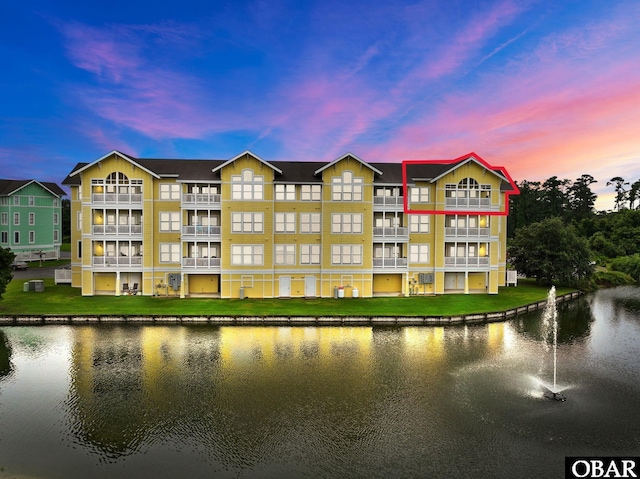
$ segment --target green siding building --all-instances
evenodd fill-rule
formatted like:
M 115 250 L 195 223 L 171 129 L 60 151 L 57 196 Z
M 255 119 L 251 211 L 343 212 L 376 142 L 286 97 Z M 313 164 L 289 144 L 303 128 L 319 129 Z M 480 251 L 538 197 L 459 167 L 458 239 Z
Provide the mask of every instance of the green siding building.
M 66 194 L 64 190 L 54 183 L 31 180 L 16 180 L 0 179 L 0 247 L 9 248 L 15 253 L 18 260 L 31 261 L 42 259 L 59 259 L 62 239 L 62 199 Z

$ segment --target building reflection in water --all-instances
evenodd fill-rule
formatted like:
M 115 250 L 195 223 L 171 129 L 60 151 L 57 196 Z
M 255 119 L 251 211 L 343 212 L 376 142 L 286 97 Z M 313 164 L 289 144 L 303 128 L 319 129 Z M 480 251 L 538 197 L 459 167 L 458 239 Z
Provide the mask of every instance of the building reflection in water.
M 268 451 L 290 461 L 298 453 L 316 450 L 321 454 L 332 448 L 368 447 L 386 440 L 375 432 L 385 429 L 373 425 L 382 421 L 396 422 L 398 428 L 413 424 L 416 415 L 435 417 L 436 405 L 451 381 L 442 362 L 463 363 L 499 354 L 510 344 L 504 323 L 470 327 L 443 328 L 297 327 L 130 326 L 122 325 L 73 327 L 71 389 L 67 406 L 73 432 L 78 441 L 111 460 L 162 444 L 202 451 L 202 455 L 232 467 L 260 463 Z
M 7 377 L 11 374 L 12 370 L 11 359 L 11 349 L 9 341 L 4 332 L 0 328 L 0 381 Z

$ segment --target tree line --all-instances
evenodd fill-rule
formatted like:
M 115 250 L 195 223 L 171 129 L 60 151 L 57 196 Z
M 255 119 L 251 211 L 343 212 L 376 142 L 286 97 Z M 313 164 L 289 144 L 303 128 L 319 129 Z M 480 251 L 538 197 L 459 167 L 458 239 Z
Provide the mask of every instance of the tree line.
M 521 194 L 511 197 L 508 225 L 508 253 L 511 265 L 519 271 L 544 283 L 558 282 L 577 285 L 590 279 L 597 268 L 600 275 L 605 268 L 631 275 L 636 281 L 640 281 L 640 179 L 632 183 L 616 176 L 606 183 L 615 191 L 614 209 L 610 211 L 595 211 L 597 196 L 591 189 L 596 180 L 590 175 L 584 174 L 574 181 L 554 176 L 543 182 L 516 181 Z

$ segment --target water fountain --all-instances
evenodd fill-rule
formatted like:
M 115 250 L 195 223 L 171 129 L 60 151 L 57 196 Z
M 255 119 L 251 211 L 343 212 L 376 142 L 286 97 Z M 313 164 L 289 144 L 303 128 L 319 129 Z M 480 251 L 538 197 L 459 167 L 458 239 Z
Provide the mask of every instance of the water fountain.
M 544 397 L 554 400 L 561 401 L 566 401 L 566 397 L 559 392 L 557 392 L 557 338 L 558 328 L 556 300 L 556 291 L 555 286 L 552 286 L 548 293 L 547 302 L 543 316 L 543 323 L 545 334 L 545 341 L 547 340 L 548 332 L 551 327 L 553 358 L 553 388 L 551 389 L 544 387 Z

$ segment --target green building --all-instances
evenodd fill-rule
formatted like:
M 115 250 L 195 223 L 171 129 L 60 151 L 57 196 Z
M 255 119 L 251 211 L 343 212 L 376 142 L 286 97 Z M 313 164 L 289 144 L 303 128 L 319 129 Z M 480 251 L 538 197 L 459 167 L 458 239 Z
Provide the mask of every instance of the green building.
M 48 182 L 40 182 L 36 180 L 18 180 L 0 179 L 0 247 L 9 248 L 16 254 L 16 260 L 32 261 L 43 259 L 59 259 L 62 239 L 62 197 L 66 195 L 65 191 L 56 184 Z

